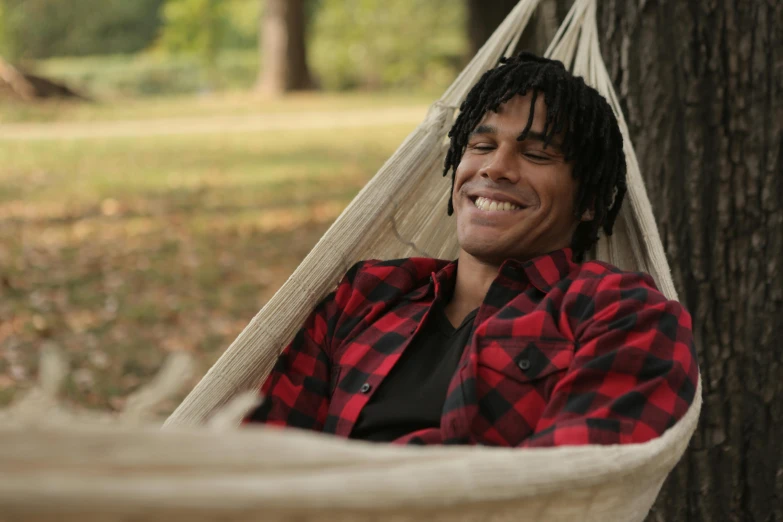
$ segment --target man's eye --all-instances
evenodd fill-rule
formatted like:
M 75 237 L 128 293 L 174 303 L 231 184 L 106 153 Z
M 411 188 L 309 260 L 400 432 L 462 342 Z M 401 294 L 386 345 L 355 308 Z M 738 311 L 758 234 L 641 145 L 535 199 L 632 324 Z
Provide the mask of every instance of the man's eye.
M 544 161 L 549 159 L 549 157 L 541 155 L 536 154 L 526 153 L 525 156 L 531 159 L 540 161 Z
M 489 145 L 474 145 L 471 147 L 475 150 L 482 151 L 487 151 L 492 150 L 495 148 Z

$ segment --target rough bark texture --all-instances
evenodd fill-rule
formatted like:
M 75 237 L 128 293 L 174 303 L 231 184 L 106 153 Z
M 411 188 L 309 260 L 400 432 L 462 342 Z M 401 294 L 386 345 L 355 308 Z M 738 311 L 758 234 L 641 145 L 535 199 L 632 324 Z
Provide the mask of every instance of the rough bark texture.
M 266 6 L 260 21 L 259 45 L 262 56 L 262 64 L 256 90 L 266 94 L 276 95 L 291 91 L 308 89 L 312 87 L 312 80 L 307 62 L 306 51 L 306 22 L 304 4 L 305 0 L 266 0 Z
M 704 389 L 704 406 L 699 428 L 685 457 L 667 481 L 649 519 L 653 521 L 706 521 L 769 522 L 783 520 L 783 349 L 783 134 L 783 3 L 778 0 L 702 0 L 684 1 L 603 0 L 599 4 L 602 50 L 622 103 L 681 299 L 692 313 Z
M 543 55 L 554 37 L 561 23 L 564 19 L 574 0 L 541 0 L 528 25 L 524 31 L 517 46 L 516 51 L 527 50 L 540 55 Z
M 470 45 L 470 57 L 476 53 L 492 34 L 497 27 L 518 2 L 518 0 L 494 0 L 490 1 L 482 0 L 467 0 L 467 29 Z

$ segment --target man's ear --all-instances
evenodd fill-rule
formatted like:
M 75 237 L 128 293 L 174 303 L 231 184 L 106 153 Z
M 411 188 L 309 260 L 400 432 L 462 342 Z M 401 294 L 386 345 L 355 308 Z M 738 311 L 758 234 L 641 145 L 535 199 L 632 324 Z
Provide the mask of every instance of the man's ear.
M 588 209 L 582 214 L 581 219 L 581 221 L 585 222 L 592 221 L 594 218 L 594 210 L 592 209 Z

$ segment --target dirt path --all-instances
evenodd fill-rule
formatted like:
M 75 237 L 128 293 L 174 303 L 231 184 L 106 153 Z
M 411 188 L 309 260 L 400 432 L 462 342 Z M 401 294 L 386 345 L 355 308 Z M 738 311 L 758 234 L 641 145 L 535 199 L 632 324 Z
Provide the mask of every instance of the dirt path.
M 314 112 L 258 113 L 239 116 L 163 119 L 68 123 L 64 122 L 42 123 L 17 123 L 0 125 L 0 141 L 16 141 L 158 136 L 175 135 L 256 132 L 260 131 L 310 129 L 328 129 L 372 127 L 400 124 L 415 124 L 422 121 L 427 111 L 427 106 L 408 107 Z

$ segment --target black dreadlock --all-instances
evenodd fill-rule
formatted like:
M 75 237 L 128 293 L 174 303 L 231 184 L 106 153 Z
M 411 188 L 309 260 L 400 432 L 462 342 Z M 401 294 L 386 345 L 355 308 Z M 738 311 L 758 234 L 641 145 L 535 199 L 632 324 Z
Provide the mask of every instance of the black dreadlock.
M 486 72 L 470 91 L 460 108 L 460 113 L 449 133 L 450 147 L 446 155 L 443 176 L 452 171 L 452 195 L 454 186 L 456 170 L 465 151 L 470 134 L 489 111 L 496 112 L 501 105 L 517 95 L 523 96 L 532 90 L 532 98 L 529 119 L 518 140 L 525 140 L 533 121 L 535 104 L 539 93 L 543 93 L 546 107 L 546 119 L 543 131 L 546 147 L 556 135 L 562 138 L 561 148 L 566 161 L 573 161 L 573 177 L 579 181 L 575 204 L 575 217 L 582 216 L 589 207 L 594 210 L 594 220 L 580 223 L 572 239 L 575 260 L 580 261 L 597 240 L 601 228 L 610 236 L 626 191 L 626 167 L 622 136 L 615 115 L 606 100 L 594 89 L 586 85 L 582 78 L 573 76 L 564 66 L 562 62 L 543 58 L 527 52 L 523 52 L 510 59 L 502 59 L 498 66 Z M 453 213 L 453 202 L 450 197 L 448 207 L 449 216 Z

